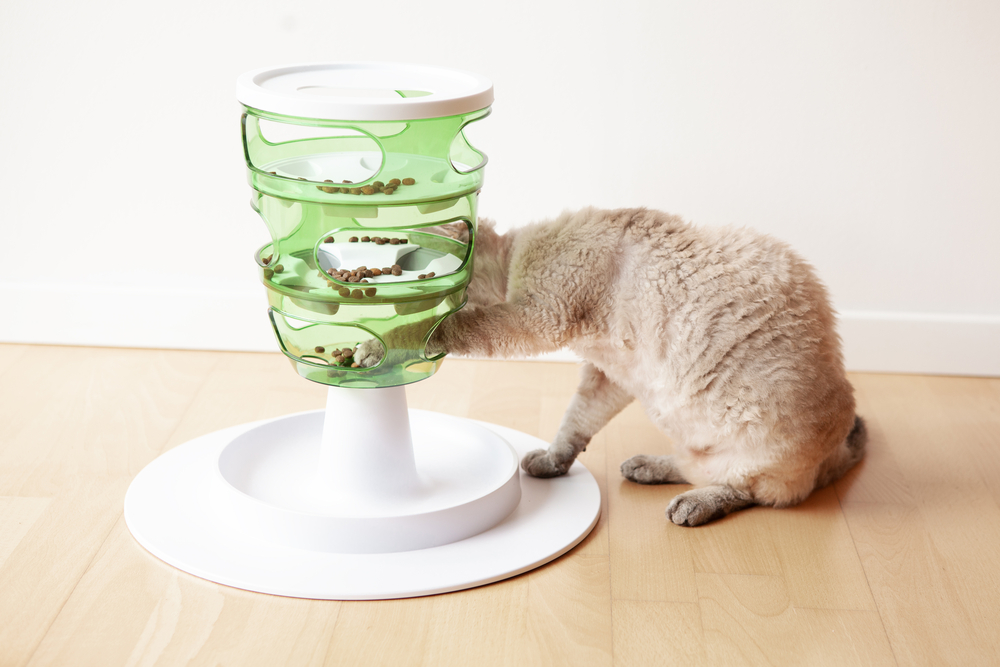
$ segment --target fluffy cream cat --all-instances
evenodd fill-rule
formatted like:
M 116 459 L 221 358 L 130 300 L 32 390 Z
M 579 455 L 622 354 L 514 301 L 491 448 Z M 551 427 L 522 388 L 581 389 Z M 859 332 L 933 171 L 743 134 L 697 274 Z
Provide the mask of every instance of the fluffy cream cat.
M 580 384 L 552 445 L 526 454 L 521 467 L 535 477 L 563 475 L 597 432 L 632 400 L 640 401 L 652 421 L 674 442 L 672 456 L 636 456 L 620 465 L 625 478 L 644 484 L 689 483 L 696 487 L 673 498 L 665 513 L 675 524 L 696 526 L 753 504 L 781 507 L 800 502 L 813 490 L 834 481 L 863 456 L 866 437 L 864 422 L 856 416 L 852 388 L 846 378 L 834 318 L 826 292 L 809 265 L 782 242 L 746 229 L 709 229 L 692 226 L 675 216 L 647 209 L 602 210 L 590 208 L 498 235 L 489 221 L 480 221 L 475 250 L 475 271 L 466 308 L 444 321 L 428 345 L 428 352 L 500 357 L 531 355 L 568 347 L 585 360 Z M 377 363 L 381 348 L 359 350 L 361 365 Z

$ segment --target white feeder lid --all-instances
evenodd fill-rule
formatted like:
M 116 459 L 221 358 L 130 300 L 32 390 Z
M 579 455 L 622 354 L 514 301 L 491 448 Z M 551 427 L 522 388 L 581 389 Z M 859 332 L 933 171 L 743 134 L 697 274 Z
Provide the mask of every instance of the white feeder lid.
M 489 80 L 481 76 L 463 71 L 416 65 L 362 62 L 358 63 L 312 63 L 254 70 L 241 75 L 237 81 L 237 98 L 243 105 L 275 114 L 318 119 L 361 121 L 411 120 L 443 117 L 473 112 L 490 106 L 493 101 L 493 86 Z

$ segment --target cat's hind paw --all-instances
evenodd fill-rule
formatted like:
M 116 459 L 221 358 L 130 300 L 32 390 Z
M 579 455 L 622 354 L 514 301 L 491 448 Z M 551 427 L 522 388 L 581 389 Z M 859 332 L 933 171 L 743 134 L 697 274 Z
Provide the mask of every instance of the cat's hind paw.
M 530 475 L 534 477 L 545 478 L 549 478 L 564 475 L 571 465 L 556 463 L 547 450 L 541 449 L 530 451 L 525 455 L 521 462 L 521 467 Z
M 378 364 L 383 358 L 385 354 L 385 349 L 379 340 L 373 338 L 365 341 L 358 345 L 357 350 L 354 355 L 354 360 L 361 368 L 369 368 Z

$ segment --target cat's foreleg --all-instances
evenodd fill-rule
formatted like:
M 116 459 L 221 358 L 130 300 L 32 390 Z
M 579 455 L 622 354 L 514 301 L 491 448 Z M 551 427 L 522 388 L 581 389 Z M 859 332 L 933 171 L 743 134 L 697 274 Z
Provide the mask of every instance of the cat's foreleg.
M 492 357 L 530 356 L 539 353 L 560 349 L 562 331 L 552 316 L 543 309 L 529 304 L 503 302 L 483 307 L 463 309 L 446 318 L 434 333 L 429 342 L 427 348 L 429 354 L 448 352 L 453 354 Z
M 666 517 L 675 524 L 685 526 L 697 526 L 715 520 L 733 512 L 755 504 L 750 495 L 725 485 L 713 485 L 690 490 L 676 496 L 666 509 Z
M 588 363 L 583 366 L 580 384 L 563 419 L 555 439 L 547 450 L 539 449 L 526 454 L 521 465 L 526 472 L 535 477 L 555 477 L 566 473 L 580 452 L 584 451 L 594 435 L 634 399 L 630 394 L 607 378 L 602 371 Z

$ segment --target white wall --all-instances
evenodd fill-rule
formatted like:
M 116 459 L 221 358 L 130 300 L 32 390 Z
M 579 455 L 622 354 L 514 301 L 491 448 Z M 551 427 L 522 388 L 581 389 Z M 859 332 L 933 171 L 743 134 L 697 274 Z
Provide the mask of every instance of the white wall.
M 887 2 L 695 2 L 625 0 L 613 3 L 383 1 L 366 6 L 318 2 L 79 3 L 56 0 L 48 3 L 0 2 L 0 227 L 6 252 L 0 268 L 0 340 L 135 346 L 275 349 L 250 253 L 267 239 L 264 226 L 250 209 L 239 140 L 234 81 L 245 69 L 312 60 L 392 60 L 461 67 L 490 77 L 496 88 L 494 114 L 469 132 L 490 158 L 480 212 L 509 227 L 585 205 L 658 207 L 700 223 L 749 225 L 788 240 L 819 268 L 839 310 L 851 369 L 1000 374 L 1000 4 L 988 0 Z

